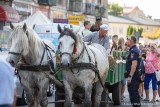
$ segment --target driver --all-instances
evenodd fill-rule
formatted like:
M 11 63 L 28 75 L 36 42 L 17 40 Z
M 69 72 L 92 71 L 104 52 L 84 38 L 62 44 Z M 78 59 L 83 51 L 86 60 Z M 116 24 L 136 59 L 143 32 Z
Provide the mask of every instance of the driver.
M 109 38 L 108 34 L 109 26 L 105 24 L 103 24 L 100 26 L 100 30 L 98 31 L 93 32 L 83 38 L 84 42 L 89 42 L 101 44 L 107 51 L 108 55 L 110 53 Z

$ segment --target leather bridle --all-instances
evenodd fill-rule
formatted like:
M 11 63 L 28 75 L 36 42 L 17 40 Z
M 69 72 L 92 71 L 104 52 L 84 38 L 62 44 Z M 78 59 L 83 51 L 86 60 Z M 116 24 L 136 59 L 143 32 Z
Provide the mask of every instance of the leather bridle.
M 9 51 L 8 54 L 14 54 L 12 55 L 20 56 L 21 54 L 22 53 L 12 52 Z

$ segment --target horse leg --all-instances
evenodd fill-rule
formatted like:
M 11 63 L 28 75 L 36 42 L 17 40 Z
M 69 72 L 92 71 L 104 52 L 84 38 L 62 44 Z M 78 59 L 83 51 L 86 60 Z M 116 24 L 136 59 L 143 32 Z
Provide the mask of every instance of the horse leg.
M 40 89 L 38 95 L 39 95 L 39 99 L 41 107 L 47 107 L 48 105 L 47 91 L 49 85 L 49 81 L 46 77 L 44 80 L 43 78 L 43 82 L 42 80 L 39 85 Z
M 26 102 L 29 107 L 34 107 L 34 97 L 32 92 L 33 92 L 31 88 L 30 90 L 26 91 L 25 89 L 26 97 L 26 101 L 28 102 Z
M 84 91 L 85 89 L 85 94 L 84 107 L 91 107 L 92 101 L 91 103 L 91 99 L 92 87 L 93 87 L 92 84 L 85 84 L 85 88 Z
M 97 81 L 95 85 L 96 85 L 95 88 L 96 86 L 95 91 L 95 95 L 93 96 L 95 100 L 94 105 L 94 107 L 100 107 L 101 97 L 102 91 L 103 93 L 103 88 L 100 82 L 101 81 Z M 106 76 L 107 75 L 104 75 L 101 79 L 104 85 L 105 82 Z
M 72 107 L 72 98 L 73 90 L 70 85 L 67 81 L 63 81 L 64 85 L 65 93 L 65 100 L 64 107 Z
M 47 94 L 47 90 L 40 90 L 40 97 L 39 95 L 40 103 L 41 107 L 47 107 L 48 103 L 48 100 L 46 92 Z
M 47 93 L 46 95 L 47 91 L 48 90 L 43 90 L 42 88 L 39 92 L 39 99 L 41 107 L 47 107 L 48 103 L 48 102 Z

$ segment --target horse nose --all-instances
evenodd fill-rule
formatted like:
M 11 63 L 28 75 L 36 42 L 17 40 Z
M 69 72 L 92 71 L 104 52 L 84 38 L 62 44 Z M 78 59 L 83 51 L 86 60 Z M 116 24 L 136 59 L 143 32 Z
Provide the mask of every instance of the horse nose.
M 61 66 L 67 67 L 71 64 L 66 60 L 62 60 L 61 62 Z
M 14 61 L 12 60 L 8 62 L 13 66 L 14 66 Z

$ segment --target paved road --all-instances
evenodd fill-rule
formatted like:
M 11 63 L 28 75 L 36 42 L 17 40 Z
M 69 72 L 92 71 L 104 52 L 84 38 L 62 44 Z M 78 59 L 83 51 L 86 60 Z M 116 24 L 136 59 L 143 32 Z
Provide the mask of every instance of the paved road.
M 124 103 L 123 101 L 122 104 L 119 106 L 115 106 L 112 104 L 111 103 L 109 107 L 130 107 L 131 105 L 130 106 L 129 96 L 127 90 L 127 88 L 124 95 L 125 95 Z M 160 103 L 156 102 L 155 104 L 151 103 L 145 103 L 144 101 L 140 102 L 142 103 L 142 107 L 160 107 Z M 50 102 L 54 101 L 54 96 L 47 98 L 49 99 L 49 103 Z M 73 107 L 82 107 L 82 105 L 73 105 Z M 54 104 L 49 104 L 48 107 L 54 107 Z M 152 97 L 152 90 L 150 93 L 151 98 L 150 96 L 151 99 Z M 28 107 L 26 106 L 17 106 L 20 107 Z M 110 95 L 111 97 L 111 94 Z M 157 96 L 157 98 L 158 98 L 158 97 Z
M 111 104 L 110 103 L 110 107 L 130 107 L 129 94 L 128 96 L 127 88 L 124 95 L 125 95 L 124 103 L 123 101 L 122 104 L 119 106 L 114 106 Z M 160 103 L 156 102 L 155 104 L 151 103 L 146 103 L 142 101 L 142 107 L 160 107 Z M 7 56 L 7 54 L 9 52 L 0 52 L 0 59 L 5 60 Z M 54 101 L 54 96 L 47 98 L 49 99 L 49 103 L 50 102 Z M 73 107 L 82 107 L 82 105 L 73 105 Z M 48 107 L 54 107 L 54 104 L 49 104 Z M 152 98 L 152 90 L 150 90 L 150 98 Z M 17 106 L 20 107 L 28 107 L 26 106 Z M 150 84 L 150 89 L 152 89 L 151 86 Z M 158 95 L 157 98 L 158 100 Z M 111 97 L 111 94 L 110 95 Z

